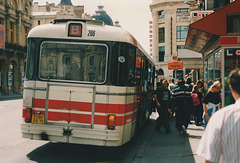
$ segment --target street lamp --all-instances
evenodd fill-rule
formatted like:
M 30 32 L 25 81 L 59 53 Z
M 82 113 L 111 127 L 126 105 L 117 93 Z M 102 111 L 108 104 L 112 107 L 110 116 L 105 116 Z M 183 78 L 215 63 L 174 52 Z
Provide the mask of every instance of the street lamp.
M 184 4 L 192 6 L 190 7 L 195 7 L 195 6 L 199 7 L 199 10 L 203 10 L 202 9 L 204 10 L 204 0 L 187 0 L 183 2 L 185 3 Z
M 189 5 L 193 6 L 197 5 L 196 1 L 186 1 L 183 3 Z

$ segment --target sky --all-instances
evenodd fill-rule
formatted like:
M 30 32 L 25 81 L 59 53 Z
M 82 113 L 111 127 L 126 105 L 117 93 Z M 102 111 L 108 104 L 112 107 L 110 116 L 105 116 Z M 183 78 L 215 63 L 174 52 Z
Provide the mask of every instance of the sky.
M 93 15 L 98 8 L 97 6 L 99 5 L 103 5 L 104 9 L 114 22 L 118 20 L 123 29 L 124 29 L 131 33 L 143 47 L 149 54 L 149 23 L 152 19 L 152 17 L 149 5 L 152 3 L 152 0 L 71 0 L 71 1 L 74 6 L 79 5 L 83 5 L 84 7 L 84 12 Z M 39 3 L 39 5 L 45 5 L 46 1 L 49 3 L 55 3 L 57 6 L 60 2 L 60 0 L 35 0 L 33 1 Z

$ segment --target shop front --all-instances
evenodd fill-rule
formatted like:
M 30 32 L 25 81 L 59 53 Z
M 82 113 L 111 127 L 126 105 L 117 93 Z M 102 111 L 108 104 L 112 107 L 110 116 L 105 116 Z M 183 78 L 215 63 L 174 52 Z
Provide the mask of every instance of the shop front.
M 237 67 L 240 67 L 240 26 L 239 28 L 240 20 L 240 1 L 235 1 L 217 10 L 213 13 L 206 17 L 194 23 L 190 24 L 187 38 L 185 44 L 185 48 L 201 53 L 202 53 L 203 57 L 204 82 L 205 90 L 207 91 L 214 81 L 219 80 L 223 83 L 222 95 L 222 103 L 224 107 L 230 104 L 234 103 L 228 83 L 227 78 L 231 70 Z

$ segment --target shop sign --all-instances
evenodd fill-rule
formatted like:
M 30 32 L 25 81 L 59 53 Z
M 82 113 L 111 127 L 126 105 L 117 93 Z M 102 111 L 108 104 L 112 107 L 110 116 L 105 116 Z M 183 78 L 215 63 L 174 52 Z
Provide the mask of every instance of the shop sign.
M 209 15 L 215 11 L 210 11 L 212 10 L 208 11 L 192 11 L 191 14 L 191 18 L 197 19 L 201 19 Z
M 190 14 L 188 13 L 177 13 L 177 17 L 176 18 L 178 22 L 189 21 L 190 19 Z
M 183 69 L 183 61 L 175 61 L 173 62 L 168 62 L 168 68 L 169 70 L 178 69 Z
M 163 18 L 159 18 L 158 20 L 158 24 L 161 24 L 165 22 L 165 19 Z
M 236 55 L 239 56 L 240 56 L 240 49 L 236 50 Z
M 226 36 L 222 36 L 221 38 L 220 36 L 220 44 L 223 45 L 240 45 L 240 36 L 228 36 L 230 37 Z

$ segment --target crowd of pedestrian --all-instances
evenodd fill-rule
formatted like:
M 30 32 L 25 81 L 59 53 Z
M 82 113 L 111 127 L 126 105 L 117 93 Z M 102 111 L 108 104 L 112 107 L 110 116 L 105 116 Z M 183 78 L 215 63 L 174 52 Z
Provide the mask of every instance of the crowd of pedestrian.
M 209 120 L 211 115 L 218 110 L 221 106 L 221 97 L 220 93 L 222 85 L 220 81 L 215 81 L 206 94 L 204 94 L 204 84 L 202 80 L 199 80 L 194 84 L 189 76 L 184 79 L 180 77 L 174 84 L 174 79 L 165 80 L 167 79 L 161 79 L 157 84 L 157 88 L 153 92 L 153 99 L 152 110 L 154 113 L 157 109 L 159 116 L 156 123 L 155 129 L 157 132 L 161 132 L 161 127 L 163 126 L 166 133 L 170 133 L 171 131 L 169 124 L 169 118 L 175 118 L 176 123 L 175 127 L 179 132 L 179 134 L 186 134 L 186 130 L 189 124 L 192 124 L 192 120 L 198 126 L 206 126 Z
M 188 76 L 185 80 L 182 78 L 178 79 L 175 84 L 173 79 L 168 80 L 164 79 L 157 83 L 157 89 L 153 91 L 152 101 L 153 105 L 152 104 L 153 111 L 157 110 L 159 116 L 156 123 L 155 130 L 161 133 L 161 127 L 163 126 L 166 133 L 171 133 L 169 122 L 168 123 L 169 118 L 175 117 L 176 128 L 179 132 L 180 136 L 186 134 L 186 130 L 191 121 L 195 122 L 196 126 L 204 126 L 204 132 L 199 145 L 197 152 L 198 155 L 203 156 L 206 160 L 206 162 L 239 162 L 240 160 L 240 138 L 240 68 L 237 68 L 231 72 L 228 78 L 229 85 L 232 96 L 236 102 L 222 109 L 221 108 L 221 93 L 222 85 L 220 80 L 213 81 L 209 87 L 208 91 L 204 92 L 204 84 L 201 79 L 194 84 Z

